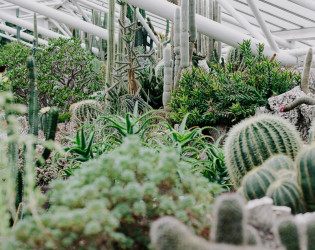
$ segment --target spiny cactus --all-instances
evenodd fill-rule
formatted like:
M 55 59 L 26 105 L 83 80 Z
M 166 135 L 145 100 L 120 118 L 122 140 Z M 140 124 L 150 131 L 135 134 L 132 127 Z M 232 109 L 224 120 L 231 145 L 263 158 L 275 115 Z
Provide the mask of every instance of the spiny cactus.
M 261 239 L 259 235 L 257 230 L 253 227 L 248 225 L 246 227 L 247 234 L 246 232 L 247 236 L 247 244 L 252 246 L 255 245 L 261 245 Z
M 282 107 L 280 111 L 285 112 L 287 112 L 297 107 L 302 104 L 313 105 L 315 105 L 315 99 L 308 96 L 303 96 L 305 97 L 301 97 L 297 99 L 291 103 Z
M 310 71 L 312 60 L 313 55 L 312 50 L 312 48 L 310 48 L 306 56 L 305 60 L 304 67 L 302 75 L 301 84 L 301 90 L 305 93 L 307 94 L 310 93 L 309 86 L 309 81 Z
M 246 240 L 246 234 L 245 223 L 246 223 L 244 211 L 245 207 L 245 203 L 241 196 L 237 194 L 225 194 L 216 199 L 214 206 L 213 216 L 214 218 L 213 224 L 211 232 L 211 241 L 218 243 L 223 243 L 237 245 L 241 245 L 245 244 Z
M 177 85 L 176 79 L 180 66 L 180 19 L 181 13 L 180 15 L 181 10 L 178 6 L 175 11 L 174 24 L 174 48 L 175 58 L 174 81 L 174 89 L 176 89 Z
M 308 208 L 308 211 L 315 211 L 315 182 L 314 178 L 315 174 L 315 145 L 311 145 L 304 149 L 298 156 L 296 161 L 297 165 L 298 177 L 298 182 L 301 186 L 304 196 L 305 201 Z
M 296 168 L 292 159 L 285 155 L 274 155 L 264 162 L 262 166 L 263 167 L 274 170 L 275 172 L 279 172 L 277 171 L 285 169 L 288 170 L 292 170 L 292 171 L 296 170 Z
M 195 43 L 197 39 L 197 31 L 195 19 L 196 13 L 196 0 L 189 0 L 189 36 L 190 34 L 189 41 L 189 62 L 191 66 L 192 61 L 192 57 L 195 44 Z
M 30 86 L 29 91 L 29 124 L 30 128 L 29 133 L 35 135 L 33 136 L 38 136 L 38 97 L 37 78 L 36 63 L 34 57 L 31 56 L 27 58 L 27 67 L 29 71 Z
M 226 165 L 232 182 L 236 188 L 240 186 L 243 176 L 252 169 L 260 165 L 271 156 L 277 154 L 282 154 L 286 155 L 294 160 L 301 148 L 302 143 L 298 133 L 295 128 L 284 119 L 273 115 L 262 114 L 244 120 L 232 128 L 229 133 L 224 148 Z
M 164 78 L 163 97 L 163 103 L 164 109 L 168 111 L 170 108 L 169 109 L 169 105 L 171 98 L 171 94 L 172 76 L 172 69 L 171 50 L 169 44 L 164 50 L 163 61 L 164 59 Z
M 90 121 L 96 119 L 102 112 L 102 107 L 100 103 L 98 101 L 94 100 L 85 100 L 71 105 L 70 107 L 71 117 L 72 115 L 72 120 L 77 123 L 81 123 L 85 121 Z
M 291 208 L 293 213 L 295 214 L 299 212 L 305 212 L 305 208 L 303 199 L 303 195 L 300 187 L 296 181 L 285 178 L 280 178 L 270 185 L 265 195 L 273 199 L 274 205 L 279 206 L 287 206 Z
M 295 219 L 289 218 L 291 219 L 286 219 L 280 222 L 278 226 L 278 234 L 281 241 L 281 242 L 286 249 L 287 250 L 300 250 L 300 240 L 298 227 L 294 220 Z
M 189 0 L 182 0 L 181 3 L 181 14 L 180 19 L 181 23 L 180 27 L 181 31 L 180 36 L 180 51 L 181 57 L 180 66 L 183 68 L 189 67 Z
M 113 83 L 113 73 L 112 75 L 114 65 L 115 51 L 115 5 L 116 1 L 114 0 L 109 0 L 109 6 L 108 25 L 108 35 L 109 35 L 107 47 L 107 66 L 106 83 L 110 83 L 110 87 Z
M 297 172 L 296 170 L 280 169 L 280 170 L 276 172 L 276 173 L 279 178 L 283 178 L 296 181 L 297 179 Z
M 45 135 L 46 141 L 52 140 L 53 141 L 55 140 L 55 136 L 57 129 L 58 119 L 59 113 L 57 108 L 52 106 L 46 114 L 42 114 L 45 116 L 41 116 L 41 121 L 43 130 Z M 45 147 L 44 151 L 42 155 L 42 156 L 45 162 L 47 160 L 51 152 L 51 149 L 46 147 Z M 37 164 L 39 165 L 39 161 Z
M 309 131 L 308 142 L 310 144 L 315 141 L 315 120 L 313 120 L 310 127 Z
M 259 167 L 252 170 L 247 174 L 245 176 L 243 180 L 242 186 L 243 188 L 243 193 L 246 199 L 248 200 L 257 199 L 261 198 L 265 196 L 268 188 L 276 179 L 277 178 L 276 174 L 273 170 L 261 167 Z

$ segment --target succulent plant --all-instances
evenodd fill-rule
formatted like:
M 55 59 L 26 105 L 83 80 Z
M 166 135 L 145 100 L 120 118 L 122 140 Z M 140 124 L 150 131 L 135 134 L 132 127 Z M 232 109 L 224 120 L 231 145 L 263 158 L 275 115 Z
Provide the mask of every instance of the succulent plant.
M 298 227 L 296 223 L 291 217 L 280 222 L 278 226 L 278 234 L 281 241 L 281 242 L 286 249 L 287 250 L 299 250 L 300 248 L 300 240 Z
M 295 171 L 296 169 L 296 167 L 294 163 L 291 158 L 285 155 L 281 155 L 281 154 L 279 155 L 275 155 L 271 157 L 263 163 L 262 167 L 272 170 L 276 172 L 280 171 L 281 170 L 290 170 Z
M 244 211 L 245 209 L 245 202 L 242 197 L 237 194 L 225 194 L 217 198 L 214 205 L 214 210 L 213 214 L 214 219 L 211 231 L 211 241 L 217 243 L 221 243 L 237 245 L 242 245 L 246 243 L 246 229 L 245 227 L 246 223 L 246 219 Z
M 172 66 L 171 53 L 171 49 L 169 45 L 164 49 L 164 54 L 163 58 L 164 62 L 164 79 L 163 98 L 163 105 L 165 110 L 170 110 L 169 105 L 171 98 L 171 93 L 172 87 L 171 89 L 172 83 Z
M 34 57 L 30 56 L 27 60 L 27 67 L 29 71 L 30 86 L 29 91 L 29 121 L 30 129 L 29 133 L 34 134 L 32 135 L 38 136 L 38 97 L 37 78 L 36 63 Z
M 301 151 L 297 158 L 296 162 L 298 171 L 297 169 L 298 182 L 300 185 L 302 189 L 304 196 L 305 201 L 308 209 L 308 211 L 315 211 L 315 183 L 314 179 L 315 173 L 315 163 L 314 159 L 315 155 L 315 145 L 310 145 Z
M 92 160 L 85 163 L 67 180 L 54 180 L 51 184 L 51 191 L 48 197 L 52 203 L 48 211 L 40 211 L 39 218 L 28 217 L 18 223 L 14 229 L 15 239 L 19 249 L 63 249 L 67 248 L 98 249 L 104 248 L 109 249 L 148 249 L 149 241 L 149 227 L 151 222 L 157 218 L 166 215 L 172 215 L 186 224 L 198 235 L 209 230 L 210 222 L 206 219 L 210 214 L 213 195 L 213 186 L 209 185 L 208 180 L 200 175 L 191 173 L 190 168 L 184 163 L 179 161 L 179 156 L 171 149 L 166 149 L 159 153 L 151 149 L 142 147 L 138 137 L 126 137 L 125 142 L 118 148 L 110 153 L 102 156 L 96 160 Z M 41 221 L 42 227 L 38 227 L 37 221 Z
M 301 212 L 305 212 L 305 208 L 303 199 L 303 195 L 300 187 L 296 181 L 290 179 L 284 178 L 280 178 L 270 185 L 265 195 L 273 199 L 274 205 L 279 206 L 287 206 L 291 208 L 293 213 L 295 214 Z
M 264 167 L 259 167 L 252 170 L 248 173 L 247 173 L 243 179 L 242 188 L 244 196 L 247 200 L 258 199 L 264 197 L 266 194 L 268 187 L 276 180 L 277 176 L 275 172 L 271 169 L 263 168 Z
M 315 244 L 315 236 L 314 238 L 315 232 L 315 219 L 313 218 L 309 220 L 306 225 L 306 229 L 307 245 L 307 249 L 310 250 L 314 248 Z
M 284 119 L 273 115 L 262 114 L 244 120 L 232 128 L 229 133 L 224 147 L 226 164 L 231 180 L 235 187 L 239 187 L 243 177 L 247 172 L 254 168 L 259 166 L 272 155 L 279 154 L 284 154 L 294 160 L 301 148 L 302 143 L 298 133 L 295 128 Z
M 102 112 L 102 106 L 98 101 L 94 100 L 85 100 L 77 103 L 72 104 L 70 107 L 71 118 L 75 123 L 80 124 L 86 121 L 91 121 L 97 118 Z

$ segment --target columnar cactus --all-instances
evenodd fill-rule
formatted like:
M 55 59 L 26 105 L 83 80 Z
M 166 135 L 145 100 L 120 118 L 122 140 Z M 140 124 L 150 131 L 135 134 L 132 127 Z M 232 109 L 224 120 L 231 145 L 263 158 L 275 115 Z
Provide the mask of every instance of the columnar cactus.
M 227 194 L 221 196 L 217 198 L 214 207 L 214 219 L 212 228 L 211 233 L 211 241 L 218 243 L 223 243 L 237 245 L 241 245 L 245 244 L 246 240 L 246 229 L 245 227 L 246 223 L 244 211 L 245 207 L 245 203 L 241 196 L 237 194 Z
M 33 136 L 38 136 L 38 97 L 37 78 L 36 63 L 34 58 L 31 55 L 27 60 L 27 67 L 29 71 L 30 86 L 29 91 L 29 124 L 30 128 L 29 133 L 35 135 Z
M 305 208 L 303 199 L 303 195 L 300 187 L 297 182 L 286 178 L 280 178 L 270 185 L 265 195 L 273 199 L 274 205 L 279 206 L 287 206 L 291 208 L 292 209 L 292 213 L 304 212 Z
M 189 0 L 189 36 L 190 34 L 189 41 L 189 62 L 191 66 L 192 61 L 192 57 L 195 44 L 195 43 L 197 39 L 197 31 L 195 19 L 196 15 L 196 0 Z
M 281 242 L 286 249 L 287 250 L 298 250 L 300 249 L 299 232 L 298 227 L 294 220 L 295 219 L 290 218 L 288 219 L 286 219 L 280 222 L 278 226 L 278 234 L 281 241 Z
M 163 105 L 165 110 L 169 110 L 169 105 L 171 98 L 171 93 L 172 75 L 172 66 L 171 53 L 171 49 L 169 45 L 164 49 L 164 57 L 163 55 L 164 61 L 164 78 L 163 97 Z
M 309 81 L 310 71 L 312 60 L 313 53 L 312 52 L 312 48 L 310 48 L 306 56 L 305 60 L 304 67 L 302 75 L 301 84 L 301 90 L 307 94 L 310 93 L 309 86 Z
M 277 154 L 285 154 L 294 160 L 301 148 L 302 144 L 301 140 L 296 129 L 283 118 L 271 115 L 264 114 L 246 119 L 241 122 L 230 130 L 224 149 L 225 153 L 225 160 L 229 175 L 233 184 L 237 187 L 240 186 L 243 176 L 252 169 L 260 165 L 271 156 Z
M 174 23 L 174 48 L 175 58 L 174 81 L 174 89 L 176 89 L 177 82 L 175 81 L 179 70 L 180 64 L 180 19 L 181 13 L 180 15 L 181 9 L 178 7 L 177 7 L 175 12 Z
M 296 162 L 297 162 L 298 174 L 298 182 L 301 186 L 304 196 L 305 201 L 309 211 L 315 211 L 315 182 L 314 178 L 315 174 L 315 145 L 311 145 L 303 150 L 298 156 Z
M 243 193 L 246 199 L 248 200 L 257 199 L 261 198 L 265 196 L 269 186 L 275 181 L 277 177 L 275 172 L 273 170 L 261 167 L 259 167 L 252 170 L 244 177 L 242 185 L 243 189 Z
M 181 14 L 180 19 L 181 23 L 180 30 L 181 28 L 180 41 L 180 50 L 181 58 L 180 65 L 183 69 L 189 67 L 189 0 L 182 0 L 181 3 Z
M 116 0 L 109 0 L 109 6 L 108 25 L 108 35 L 109 35 L 107 47 L 107 72 L 106 77 L 107 75 L 106 83 L 107 83 L 111 86 L 113 83 L 113 73 L 112 75 L 114 65 L 114 61 L 115 55 L 114 56 L 115 50 L 115 4 Z

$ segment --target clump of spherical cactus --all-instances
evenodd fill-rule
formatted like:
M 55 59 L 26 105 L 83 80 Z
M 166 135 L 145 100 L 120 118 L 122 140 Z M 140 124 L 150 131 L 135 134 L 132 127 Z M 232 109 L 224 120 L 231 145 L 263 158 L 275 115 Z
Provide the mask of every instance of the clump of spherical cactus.
M 183 222 L 198 235 L 209 231 L 210 225 L 210 215 L 213 197 L 213 186 L 209 184 L 208 180 L 201 175 L 193 174 L 188 166 L 179 160 L 178 154 L 171 149 L 166 149 L 159 153 L 151 149 L 143 147 L 137 137 L 127 137 L 124 143 L 117 149 L 109 154 L 83 164 L 68 180 L 56 180 L 51 183 L 51 192 L 48 196 L 51 203 L 49 211 L 42 211 L 40 216 L 36 219 L 31 217 L 25 219 L 16 225 L 14 232 L 19 249 L 65 249 L 69 247 L 77 249 L 148 249 L 149 241 L 149 226 L 152 221 L 164 215 L 171 215 Z M 38 226 L 38 220 L 42 226 Z
M 270 157 L 276 154 L 283 154 L 294 160 L 301 148 L 302 142 L 296 129 L 284 119 L 280 117 L 272 115 L 262 114 L 246 119 L 231 129 L 225 144 L 225 159 L 228 172 L 232 182 L 236 188 L 240 186 L 244 175 L 251 170 L 259 166 Z
M 299 250 L 300 248 L 300 244 L 299 229 L 296 222 L 293 218 L 288 218 L 281 221 L 278 226 L 278 235 L 283 246 L 288 250 Z
M 79 125 L 87 121 L 92 121 L 97 118 L 101 114 L 103 109 L 101 103 L 95 100 L 85 100 L 77 103 L 75 103 L 70 106 L 70 110 L 72 121 Z

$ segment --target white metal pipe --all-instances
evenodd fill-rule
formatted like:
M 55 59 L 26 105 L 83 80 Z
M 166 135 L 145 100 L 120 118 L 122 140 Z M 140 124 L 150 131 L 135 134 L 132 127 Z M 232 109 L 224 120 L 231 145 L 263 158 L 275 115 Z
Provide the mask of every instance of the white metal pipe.
M 85 0 L 76 0 L 76 1 L 81 3 L 86 6 L 92 9 L 94 9 L 102 12 L 107 13 L 109 12 L 108 8 L 106 8 L 102 6 L 96 4 L 92 2 Z M 115 12 L 115 17 L 118 18 L 119 18 L 119 13 L 117 12 Z
M 252 40 L 251 47 L 253 53 L 257 53 L 257 45 L 263 42 L 249 36 L 234 30 L 221 24 L 196 14 L 196 22 L 197 30 L 202 33 L 215 39 L 223 42 L 234 47 L 238 47 L 238 43 L 243 43 L 244 40 Z M 164 0 L 124 0 L 124 1 L 140 8 L 167 19 L 174 21 L 174 16 L 175 10 L 178 6 Z M 288 52 L 280 49 L 277 53 L 277 58 L 282 64 L 287 65 L 296 65 L 297 61 L 297 58 L 287 53 Z M 274 55 L 275 51 L 271 49 L 267 44 L 264 51 L 264 55 L 271 57 Z
M 295 3 L 308 9 L 310 9 L 314 11 L 315 11 L 315 2 L 313 1 L 307 0 L 309 1 L 305 0 L 291 0 L 291 2 Z
M 81 7 L 76 0 L 73 1 L 73 2 L 77 8 L 78 10 L 83 16 L 87 22 L 92 23 L 90 18 L 89 18 L 85 12 L 86 11 L 83 11 Z
M 297 57 L 299 56 L 306 55 L 310 48 L 311 47 L 303 47 L 301 48 L 294 49 L 290 50 L 287 50 L 290 55 L 297 56 Z M 313 54 L 315 54 L 315 47 L 312 47 L 313 50 Z
M 250 32 L 253 37 L 259 40 L 264 41 L 265 41 L 264 37 L 255 29 L 253 27 L 243 16 L 232 7 L 228 0 L 217 0 L 218 3 L 228 12 L 243 26 L 246 30 Z
M 255 0 L 246 0 L 260 26 L 271 48 L 277 52 L 279 51 L 278 45 L 276 43 L 269 29 L 266 24 L 266 23 L 261 14 L 255 2 Z
M 17 41 L 17 39 L 8 35 L 1 33 L 0 32 L 0 36 L 4 38 L 8 39 L 12 41 Z M 23 41 L 19 41 L 22 43 L 30 47 L 34 46 L 33 45 L 29 43 Z
M 50 18 L 49 17 L 49 21 L 59 29 L 65 37 L 70 38 L 69 34 L 59 25 L 59 23 L 54 20 Z
M 9 14 L 4 13 L 6 12 L 0 11 L 0 17 L 1 19 L 14 24 L 21 27 L 25 28 L 29 30 L 34 31 L 34 24 L 21 19 Z M 61 37 L 66 38 L 66 37 L 62 35 L 47 29 L 42 27 L 38 26 L 38 34 L 40 34 L 46 36 L 50 38 L 57 38 Z
M 296 47 L 291 43 L 285 39 L 276 35 L 277 34 L 273 34 L 273 37 L 279 45 L 283 46 L 283 47 L 292 49 Z M 224 13 L 222 13 L 222 20 L 225 22 L 232 24 L 236 26 L 241 27 L 237 21 L 232 17 Z M 261 30 L 253 26 L 253 28 L 257 30 L 258 32 L 262 32 Z
M 149 26 L 144 19 L 139 11 L 138 7 L 136 10 L 136 14 L 138 19 L 143 26 L 146 30 L 148 33 L 148 34 L 152 40 L 153 40 L 156 45 L 160 44 L 159 43 L 158 39 L 157 38 L 154 34 L 150 27 Z
M 17 31 L 16 29 L 3 24 L 0 24 L 0 30 L 2 30 L 7 32 L 16 36 L 17 35 Z M 32 42 L 34 40 L 34 36 L 21 31 L 20 32 L 20 37 L 24 39 Z M 43 44 L 48 45 L 48 42 L 45 40 L 39 38 L 38 40 L 39 44 Z
M 26 0 L 8 0 L 6 1 L 17 5 L 24 8 L 46 16 L 55 19 L 56 21 L 64 23 L 72 27 L 77 28 L 86 32 L 90 34 L 98 36 L 105 40 L 109 39 L 108 38 L 108 31 L 102 28 L 97 26 L 80 20 L 62 12 L 46 6 L 43 4 L 36 2 L 32 0 L 24 1 Z
M 64 24 L 62 24 L 67 34 L 71 37 L 72 35 L 72 33 L 68 27 Z

